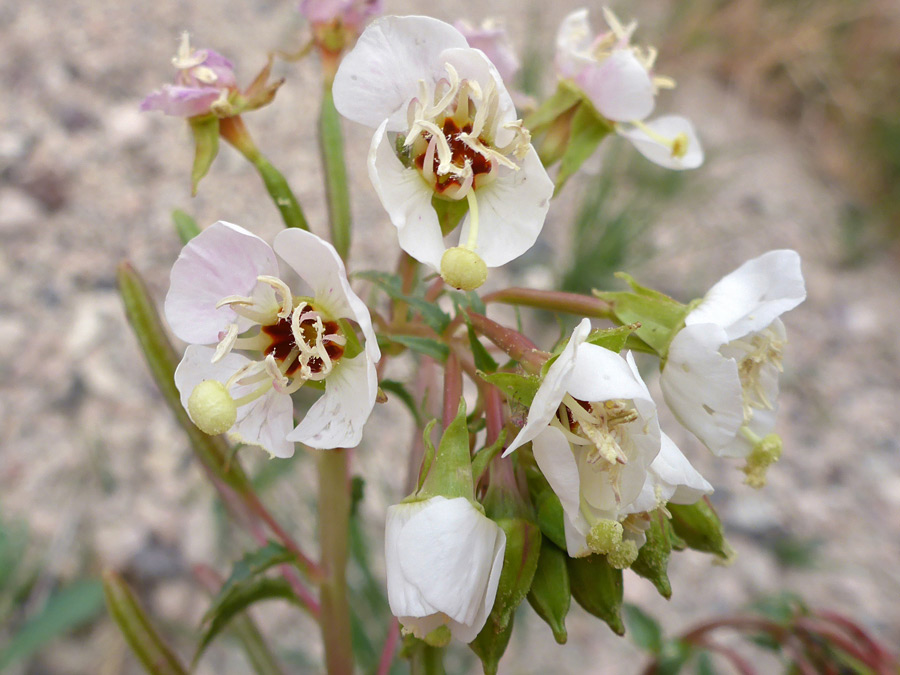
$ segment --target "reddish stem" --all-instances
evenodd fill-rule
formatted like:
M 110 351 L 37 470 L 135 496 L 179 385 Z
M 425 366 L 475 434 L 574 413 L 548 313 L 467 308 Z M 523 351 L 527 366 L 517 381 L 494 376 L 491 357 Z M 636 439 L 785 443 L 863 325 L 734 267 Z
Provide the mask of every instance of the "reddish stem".
M 460 362 L 455 352 L 450 350 L 445 368 L 444 385 L 443 412 L 443 425 L 445 429 L 449 426 L 452 421 L 456 418 L 459 408 L 460 401 L 462 397 L 462 374 Z
M 482 299 L 485 304 L 493 302 L 537 308 L 557 312 L 563 312 L 585 317 L 609 319 L 615 318 L 610 302 L 579 294 L 556 291 L 547 291 L 517 287 L 512 287 L 485 295 Z
M 493 444 L 499 436 L 503 426 L 503 409 L 502 402 L 499 390 L 490 384 L 482 388 L 485 404 L 486 430 L 486 444 L 489 445 Z
M 815 613 L 814 617 L 834 624 L 848 633 L 856 640 L 863 643 L 873 652 L 877 655 L 879 660 L 890 664 L 895 662 L 895 657 L 877 641 L 867 634 L 865 630 L 852 620 L 836 612 L 829 610 L 823 610 Z
M 387 675 L 393 662 L 400 636 L 400 626 L 398 621 L 395 617 L 390 624 L 378 666 L 377 675 Z
M 802 633 L 814 637 L 820 637 L 847 654 L 870 667 L 878 673 L 885 673 L 889 672 L 887 668 L 881 668 L 880 654 L 863 651 L 851 640 L 836 631 L 822 621 L 811 617 L 798 617 L 794 623 L 796 629 Z
M 538 349 L 536 345 L 518 331 L 505 327 L 483 315 L 467 310 L 467 314 L 474 329 L 479 333 L 485 336 L 512 358 L 520 362 L 529 372 L 536 373 L 540 372 L 541 367 L 550 355 Z
M 736 670 L 742 675 L 756 675 L 756 672 L 748 661 L 736 651 L 731 648 L 712 642 L 702 640 L 698 645 L 711 652 L 718 654 L 729 661 Z

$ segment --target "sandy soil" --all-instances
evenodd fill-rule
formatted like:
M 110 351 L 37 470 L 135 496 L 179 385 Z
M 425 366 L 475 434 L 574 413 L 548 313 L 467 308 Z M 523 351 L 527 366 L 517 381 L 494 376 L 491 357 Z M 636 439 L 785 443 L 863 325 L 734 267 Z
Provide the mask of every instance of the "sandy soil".
M 204 225 L 224 218 L 271 237 L 280 223 L 250 167 L 226 147 L 193 201 L 188 190 L 190 139 L 181 120 L 137 112 L 140 97 L 170 77 L 168 64 L 181 29 L 236 60 L 240 81 L 248 82 L 270 49 L 299 45 L 302 23 L 290 2 L 118 3 L 36 1 L 0 4 L 0 88 L 0 285 L 0 505 L 4 519 L 28 523 L 45 587 L 110 567 L 128 569 L 169 634 L 186 637 L 203 612 L 202 595 L 190 579 L 191 563 L 220 565 L 249 542 L 223 528 L 221 513 L 151 380 L 124 320 L 115 288 L 114 265 L 127 256 L 143 272 L 160 301 L 179 245 L 168 218 L 172 207 L 186 208 Z M 840 186 L 824 183 L 793 130 L 759 117 L 735 92 L 699 73 L 676 73 L 681 87 L 660 106 L 692 116 L 707 147 L 707 163 L 666 207 L 651 233 L 652 255 L 631 272 L 684 300 L 694 297 L 745 259 L 776 247 L 795 247 L 803 257 L 810 298 L 786 320 L 790 338 L 779 429 L 785 440 L 785 456 L 762 493 L 743 487 L 735 465 L 715 461 L 670 422 L 666 427 L 717 489 L 715 499 L 740 558 L 732 568 L 715 567 L 698 554 L 679 554 L 670 567 L 676 595 L 666 604 L 645 581 L 629 576 L 626 593 L 675 631 L 691 620 L 736 610 L 759 594 L 788 589 L 857 617 L 890 644 L 900 644 L 900 584 L 895 565 L 900 556 L 900 346 L 891 327 L 900 299 L 896 252 L 880 251 L 850 266 L 840 217 L 845 206 Z M 317 234 L 325 231 L 314 130 L 319 87 L 314 60 L 276 66 L 288 79 L 274 105 L 247 117 L 259 144 L 292 183 Z M 568 647 L 558 648 L 537 619 L 518 626 L 502 672 L 533 673 L 590 662 L 597 673 L 636 672 L 635 648 L 573 609 Z M 385 406 L 370 424 L 357 467 L 370 484 L 365 517 L 377 530 L 386 504 L 401 496 L 402 448 L 409 437 L 409 419 L 399 407 Z M 368 186 L 364 167 L 369 131 L 347 124 L 348 162 L 354 189 L 355 236 L 351 267 L 385 269 L 396 254 L 395 234 Z M 24 673 L 138 673 L 113 626 L 104 621 L 76 637 L 56 642 Z M 300 458 L 266 496 L 301 539 L 310 535 L 311 463 Z M 289 609 L 270 604 L 257 615 L 281 651 L 305 648 L 314 625 Z M 781 567 L 772 552 L 777 541 L 820 541 L 814 569 Z M 555 236 L 535 269 L 519 269 L 519 278 L 551 278 L 566 265 L 564 237 Z M 198 672 L 250 672 L 233 647 L 226 644 L 211 651 Z M 503 12 L 507 3 L 466 1 L 434 10 L 439 18 L 482 17 Z M 548 41 L 558 21 L 576 3 L 565 1 L 543 9 L 540 23 Z M 528 13 L 520 12 L 508 21 L 519 47 L 525 42 Z M 425 3 L 386 1 L 390 12 L 432 11 Z M 544 232 L 565 231 L 566 208 L 553 211 Z

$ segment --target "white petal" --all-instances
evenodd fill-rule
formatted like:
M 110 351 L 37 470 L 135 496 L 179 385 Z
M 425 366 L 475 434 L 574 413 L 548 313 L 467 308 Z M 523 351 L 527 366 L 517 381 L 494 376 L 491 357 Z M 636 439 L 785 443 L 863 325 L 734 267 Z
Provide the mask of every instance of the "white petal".
M 404 167 L 395 154 L 392 144 L 386 136 L 386 123 L 381 123 L 373 137 L 368 158 L 368 170 L 371 181 L 381 202 L 398 231 L 400 247 L 413 257 L 439 271 L 441 259 L 445 250 L 439 221 L 431 202 L 434 192 L 415 169 Z
M 693 504 L 703 496 L 713 493 L 713 488 L 691 464 L 676 445 L 667 435 L 663 433 L 660 453 L 656 457 L 650 467 L 650 471 L 658 483 L 663 486 L 663 493 L 666 500 L 676 504 Z
M 499 267 L 520 256 L 532 247 L 543 227 L 554 188 L 553 184 L 533 147 L 530 146 L 518 172 L 501 166 L 497 179 L 488 185 L 476 191 L 479 213 L 479 226 L 477 242 L 475 250 L 488 267 Z M 471 215 L 467 215 L 461 229 L 460 242 L 465 243 L 468 239 Z
M 427 605 L 436 608 L 455 621 L 472 629 L 477 636 L 488 615 L 484 607 L 493 605 L 505 543 L 505 535 L 501 529 L 477 510 L 465 498 L 447 499 L 437 497 L 427 501 L 427 506 L 413 515 L 402 528 L 397 544 L 399 565 L 405 580 L 416 587 Z
M 575 367 L 568 384 L 568 392 L 575 398 L 582 401 L 597 402 L 618 399 L 639 399 L 653 401 L 646 386 L 640 378 L 635 376 L 626 360 L 618 354 L 602 347 L 591 344 L 584 344 L 578 351 Z
M 661 375 L 660 384 L 667 404 L 681 424 L 695 435 L 716 455 L 722 456 L 723 452 L 733 441 L 743 421 L 742 388 L 735 360 L 723 357 L 718 351 L 728 337 L 720 326 L 708 323 L 686 326 L 676 334 L 669 348 L 667 363 Z
M 377 390 L 377 384 L 374 361 L 364 352 L 351 359 L 342 359 L 325 380 L 325 392 L 309 410 L 298 426 L 286 436 L 288 440 L 302 443 L 317 449 L 352 448 L 360 443 L 364 426 L 373 409 Z M 367 349 L 375 341 L 367 341 Z
M 258 399 L 239 408 L 236 423 L 228 433 L 229 438 L 237 442 L 260 446 L 274 456 L 284 458 L 293 456 L 295 446 L 285 438 L 293 425 L 293 409 L 291 398 L 272 389 Z M 182 404 L 186 411 L 189 397 L 199 383 L 206 380 L 216 380 L 224 384 L 235 372 L 252 361 L 234 351 L 215 363 L 210 363 L 215 352 L 212 348 L 191 344 L 186 350 L 183 358 L 176 370 L 174 378 Z M 229 393 L 236 399 L 250 393 L 260 385 L 233 386 Z
M 724 277 L 712 287 L 700 305 L 686 317 L 686 326 L 701 323 L 714 323 L 724 328 L 730 341 L 764 329 L 783 313 L 799 305 L 806 296 L 799 255 L 794 250 L 773 250 L 746 262 L 734 271 Z
M 503 454 L 504 457 L 522 445 L 534 439 L 552 420 L 567 390 L 569 380 L 574 368 L 578 349 L 583 344 L 590 332 L 591 326 L 589 319 L 583 319 L 573 332 L 569 342 L 548 370 L 532 402 L 525 425 Z
M 512 139 L 514 133 L 509 130 L 503 130 L 502 125 L 517 119 L 515 105 L 497 69 L 484 52 L 467 46 L 466 48 L 450 48 L 441 53 L 439 60 L 443 63 L 448 63 L 454 67 L 460 78 L 477 82 L 485 92 L 492 80 L 498 96 L 497 118 L 501 128 L 495 141 L 497 145 L 504 145 Z
M 578 465 L 569 443 L 562 431 L 554 427 L 546 427 L 533 441 L 532 445 L 535 461 L 560 501 L 567 516 L 575 521 L 580 513 L 580 481 Z
M 230 295 L 253 295 L 259 275 L 278 276 L 278 265 L 272 248 L 259 237 L 236 225 L 219 220 L 191 240 L 182 250 L 171 271 L 170 286 L 165 302 L 166 319 L 175 335 L 186 342 L 197 344 L 211 344 L 220 340 L 219 333 L 236 320 L 237 315 L 227 307 L 216 309 L 216 303 Z M 250 324 L 243 318 L 238 324 L 245 330 Z
M 426 502 L 415 502 L 390 506 L 387 511 L 385 537 L 385 558 L 387 589 L 390 608 L 394 616 L 401 617 L 401 622 L 409 628 L 413 629 L 408 620 L 411 617 L 424 617 L 436 614 L 439 610 L 427 603 L 416 585 L 405 577 L 400 562 L 400 543 L 406 523 L 417 513 L 426 507 Z M 430 628 L 422 633 L 422 636 L 434 628 Z
M 380 354 L 367 307 L 350 286 L 343 261 L 332 245 L 309 232 L 294 228 L 281 231 L 276 237 L 274 243 L 275 251 L 312 288 L 315 301 L 318 305 L 334 318 L 350 318 L 358 323 L 365 336 L 367 352 L 371 344 L 374 361 L 380 359 Z
M 592 554 L 592 552 L 587 544 L 586 537 L 587 531 L 583 531 L 573 523 L 572 523 L 567 516 L 564 519 L 564 530 L 567 552 L 570 557 L 584 557 Z M 581 521 L 586 523 L 582 516 Z
M 672 148 L 647 134 L 644 130 L 637 127 L 617 128 L 618 133 L 632 142 L 637 150 L 649 160 L 663 167 L 675 170 L 693 169 L 699 167 L 704 162 L 704 152 L 692 123 L 688 119 L 678 116 L 665 116 L 645 123 L 649 128 L 666 139 L 673 140 L 680 134 L 685 134 L 687 138 L 687 149 L 683 156 L 677 157 L 672 154 Z
M 347 118 L 373 128 L 387 119 L 389 131 L 404 131 L 407 127 L 407 105 L 417 94 L 420 79 L 432 83 L 448 75 L 439 56 L 446 49 L 468 47 L 465 37 L 450 25 L 430 17 L 416 16 L 399 17 L 390 16 L 376 20 L 365 29 L 353 50 L 344 56 L 336 75 L 333 87 L 334 102 L 338 111 Z
M 593 39 L 593 34 L 588 21 L 588 11 L 585 7 L 571 13 L 564 18 L 559 27 L 556 38 L 556 66 L 559 73 L 564 78 L 573 79 L 585 67 L 595 63 L 594 59 L 586 57 Z
M 639 121 L 647 117 L 652 111 L 655 103 L 653 83 L 647 70 L 630 49 L 617 49 L 607 58 L 582 70 L 575 80 L 582 88 L 599 112 L 608 119 L 619 122 Z

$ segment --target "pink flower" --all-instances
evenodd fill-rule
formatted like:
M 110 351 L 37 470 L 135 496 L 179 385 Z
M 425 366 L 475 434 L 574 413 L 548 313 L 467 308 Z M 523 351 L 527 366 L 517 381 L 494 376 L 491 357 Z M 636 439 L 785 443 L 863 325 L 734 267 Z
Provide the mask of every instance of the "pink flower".
M 507 32 L 503 26 L 489 19 L 477 27 L 463 20 L 456 21 L 453 25 L 466 39 L 470 47 L 481 50 L 494 65 L 504 81 L 510 82 L 514 79 L 520 68 L 520 62 Z
M 173 64 L 178 70 L 174 84 L 166 85 L 146 97 L 139 108 L 143 111 L 159 110 L 168 115 L 187 117 L 191 117 L 210 113 L 215 103 L 220 100 L 226 100 L 230 92 L 236 88 L 236 81 L 232 62 L 220 54 L 210 49 L 191 50 L 188 32 L 183 32 L 178 53 L 172 60 Z
M 300 11 L 311 24 L 316 25 L 328 24 L 338 21 L 358 34 L 367 20 L 382 11 L 382 0 L 302 0 L 299 7 Z

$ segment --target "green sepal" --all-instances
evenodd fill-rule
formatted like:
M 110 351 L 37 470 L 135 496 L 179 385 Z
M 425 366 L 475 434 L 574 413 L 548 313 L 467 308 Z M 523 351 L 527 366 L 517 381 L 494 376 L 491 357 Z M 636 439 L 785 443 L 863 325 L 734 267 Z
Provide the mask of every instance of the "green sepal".
M 478 451 L 472 458 L 472 471 L 475 484 L 477 485 L 484 474 L 487 471 L 491 461 L 504 449 L 504 445 L 507 435 L 507 431 L 504 427 L 494 442 Z
M 415 496 L 416 501 L 437 496 L 442 496 L 448 499 L 464 497 L 474 504 L 474 484 L 471 463 L 465 401 L 461 397 L 457 415 L 445 429 L 439 445 L 422 484 Z M 430 429 L 426 429 L 426 450 L 430 442 L 427 433 Z
M 110 614 L 124 636 L 126 641 L 147 672 L 153 675 L 187 675 L 188 671 L 180 662 L 174 651 L 165 643 L 149 620 L 145 612 L 125 582 L 115 573 L 108 571 L 103 575 L 103 588 Z
M 499 662 L 505 652 L 511 637 L 514 622 L 512 615 L 504 626 L 496 622 L 493 618 L 493 611 L 481 631 L 469 645 L 473 652 L 478 656 L 482 663 L 484 675 L 497 675 Z
M 176 208 L 172 213 L 173 224 L 180 239 L 182 244 L 186 244 L 201 232 L 194 218 L 184 211 Z
M 668 518 L 660 509 L 650 513 L 650 527 L 645 533 L 647 540 L 645 544 L 640 548 L 637 559 L 632 563 L 631 568 L 636 574 L 651 581 L 661 595 L 667 599 L 671 597 L 672 591 L 667 572 L 668 561 L 671 553 L 674 534 Z
M 213 161 L 217 155 L 219 146 L 219 119 L 213 114 L 188 118 L 194 140 L 195 150 L 191 176 L 191 195 L 196 197 L 199 181 L 207 175 Z
M 703 552 L 711 553 L 727 561 L 733 558 L 734 552 L 725 540 L 722 524 L 715 510 L 705 497 L 692 505 L 684 505 L 668 504 L 667 508 L 672 515 L 671 524 L 674 531 L 686 544 L 689 548 Z
M 625 347 L 628 341 L 629 336 L 641 326 L 638 324 L 630 324 L 612 328 L 600 329 L 596 329 L 591 332 L 585 341 L 587 343 L 602 347 L 616 353 L 621 352 Z
M 656 352 L 661 359 L 665 359 L 669 345 L 676 332 L 684 325 L 684 321 L 691 308 L 659 292 L 640 285 L 630 275 L 620 272 L 615 275 L 626 281 L 633 290 L 629 292 L 610 292 L 592 291 L 595 296 L 611 304 L 613 313 L 622 324 L 640 324 L 634 333 Z
M 530 406 L 541 383 L 541 378 L 537 376 L 506 372 L 486 373 L 479 369 L 478 374 L 482 379 L 498 388 L 507 398 L 512 399 L 527 407 Z
M 565 621 L 571 602 L 571 593 L 566 560 L 567 554 L 546 537 L 542 537 L 540 554 L 537 566 L 527 598 L 534 611 L 549 625 L 557 643 L 565 644 L 567 640 Z
M 553 95 L 547 99 L 533 112 L 526 117 L 523 124 L 533 135 L 541 134 L 552 124 L 569 111 L 582 100 L 582 94 L 569 83 L 561 81 Z
M 572 596 L 581 607 L 591 614 L 605 621 L 616 634 L 624 635 L 625 629 L 621 614 L 624 588 L 622 570 L 611 567 L 603 555 L 592 555 L 587 557 L 575 558 L 568 558 L 567 562 Z
M 458 200 L 450 200 L 434 195 L 431 201 L 432 206 L 436 212 L 443 236 L 446 236 L 455 229 L 467 212 L 469 207 L 468 200 L 464 199 Z
M 555 182 L 555 190 L 554 195 L 558 195 L 567 181 L 595 151 L 601 141 L 613 131 L 613 127 L 609 121 L 597 112 L 593 105 L 588 100 L 583 100 L 576 109 L 570 123 L 568 142 L 563 153 Z
M 503 562 L 494 605 L 489 618 L 498 629 L 504 629 L 511 620 L 515 611 L 525 598 L 531 585 L 538 563 L 542 536 L 540 530 L 536 524 L 524 518 L 496 518 L 491 516 L 490 509 L 486 509 L 488 516 L 506 533 L 506 544 Z
M 528 467 L 525 472 L 529 491 L 535 509 L 537 522 L 543 534 L 562 550 L 566 550 L 566 545 L 564 525 L 564 511 L 559 499 L 538 469 L 534 467 Z

